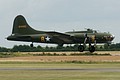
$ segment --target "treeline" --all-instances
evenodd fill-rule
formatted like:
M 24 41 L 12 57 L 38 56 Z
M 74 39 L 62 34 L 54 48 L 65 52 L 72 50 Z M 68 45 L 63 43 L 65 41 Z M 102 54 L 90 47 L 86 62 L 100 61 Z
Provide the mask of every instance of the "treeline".
M 28 45 L 16 45 L 12 48 L 10 48 L 0 47 L 0 52 L 51 52 L 64 51 L 76 51 L 77 49 L 77 47 L 73 46 L 59 47 L 61 46 L 53 47 L 47 47 L 49 46 L 43 47 L 39 46 L 35 47 L 31 47 Z
M 31 47 L 27 45 L 16 45 L 12 48 L 10 48 L 0 47 L 0 52 L 50 52 L 65 51 L 77 51 L 78 50 L 78 46 L 80 45 L 69 46 L 65 46 L 61 47 L 60 46 L 54 47 L 47 47 L 49 46 L 43 47 L 39 46 L 35 47 Z M 100 45 L 96 46 L 96 50 L 99 51 L 120 51 L 120 43 L 115 43 L 117 44 L 113 44 L 109 46 L 107 44 L 103 45 Z M 85 50 L 87 51 L 88 50 L 88 46 Z

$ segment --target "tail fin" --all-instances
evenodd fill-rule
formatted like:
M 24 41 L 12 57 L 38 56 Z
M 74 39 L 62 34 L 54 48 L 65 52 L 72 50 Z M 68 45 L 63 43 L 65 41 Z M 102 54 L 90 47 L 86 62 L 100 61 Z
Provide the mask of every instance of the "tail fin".
M 39 31 L 35 30 L 29 26 L 25 19 L 22 15 L 18 15 L 14 20 L 13 27 L 12 34 L 24 34 L 22 35 L 27 34 L 34 34 L 41 33 L 43 31 Z

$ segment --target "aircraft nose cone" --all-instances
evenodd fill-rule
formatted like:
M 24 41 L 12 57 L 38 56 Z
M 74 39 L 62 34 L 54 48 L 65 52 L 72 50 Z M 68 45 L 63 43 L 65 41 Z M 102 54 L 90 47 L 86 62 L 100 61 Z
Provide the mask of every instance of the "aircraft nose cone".
M 111 35 L 104 36 L 104 38 L 108 41 L 112 41 L 115 37 L 116 36 L 109 34 Z

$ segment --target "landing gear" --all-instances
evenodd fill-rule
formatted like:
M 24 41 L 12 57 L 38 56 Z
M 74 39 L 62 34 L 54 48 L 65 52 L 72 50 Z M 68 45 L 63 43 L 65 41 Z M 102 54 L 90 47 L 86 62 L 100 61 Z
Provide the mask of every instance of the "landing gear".
M 91 44 L 91 38 L 87 39 L 89 40 L 89 51 L 92 53 L 95 51 L 96 41 L 97 40 L 93 39 L 94 43 L 94 45 Z
M 89 50 L 91 53 L 95 51 L 95 47 L 93 46 L 89 46 Z
M 82 45 L 81 45 L 79 46 L 78 47 L 78 51 L 83 52 L 85 49 L 86 48 Z M 89 46 L 89 50 L 92 54 L 95 50 L 95 46 Z
M 32 42 L 30 45 L 30 47 L 33 47 L 34 46 Z
M 58 44 L 59 47 L 63 47 L 64 44 L 60 43 L 62 44 Z
M 83 36 L 85 37 L 83 45 L 80 45 L 78 48 L 79 51 L 82 52 L 83 52 L 86 46 L 87 41 L 89 44 L 89 50 L 91 53 L 95 51 L 96 41 L 95 36 L 93 37 L 88 37 L 87 33 Z M 91 43 L 93 43 L 94 41 L 94 45 L 91 45 Z
M 85 48 L 84 47 L 83 45 L 80 45 L 78 48 L 79 51 L 82 52 L 83 52 Z

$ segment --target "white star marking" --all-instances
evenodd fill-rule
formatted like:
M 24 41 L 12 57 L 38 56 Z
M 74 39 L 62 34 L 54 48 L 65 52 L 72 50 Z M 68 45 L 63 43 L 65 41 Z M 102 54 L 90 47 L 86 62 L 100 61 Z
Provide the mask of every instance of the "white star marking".
M 50 41 L 50 38 L 48 36 L 44 39 L 46 39 L 46 41 Z

